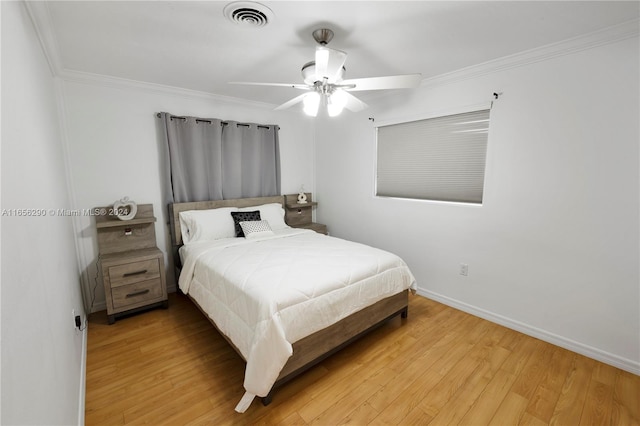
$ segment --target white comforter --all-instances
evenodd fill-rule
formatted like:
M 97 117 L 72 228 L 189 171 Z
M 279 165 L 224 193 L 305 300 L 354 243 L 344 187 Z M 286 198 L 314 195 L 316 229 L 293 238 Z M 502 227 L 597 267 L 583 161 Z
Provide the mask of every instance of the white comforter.
M 238 348 L 247 362 L 244 382 L 245 394 L 235 410 L 244 413 L 255 396 L 266 396 L 292 353 L 291 344 L 393 294 L 416 286 L 415 280 L 407 266 L 399 257 L 383 250 L 301 229 L 290 228 L 278 231 L 273 235 L 254 240 L 235 238 L 189 244 L 179 250 L 184 264 L 179 280 L 180 289 L 194 298 L 221 330 Z

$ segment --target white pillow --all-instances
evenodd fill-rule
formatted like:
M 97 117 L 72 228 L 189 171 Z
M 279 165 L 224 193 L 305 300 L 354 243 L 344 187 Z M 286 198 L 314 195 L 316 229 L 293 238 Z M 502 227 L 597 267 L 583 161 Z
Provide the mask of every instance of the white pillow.
M 206 241 L 224 238 L 231 238 L 235 237 L 235 228 L 233 219 L 230 212 L 239 210 L 235 207 L 224 207 L 222 208 L 203 210 L 192 210 L 179 213 L 183 243 L 186 244 L 197 241 Z
M 240 222 L 245 238 L 250 239 L 257 238 L 262 236 L 271 235 L 275 235 L 271 228 L 268 221 L 264 220 L 259 221 L 244 221 Z
M 280 203 L 272 203 L 249 207 L 240 208 L 239 211 L 247 211 L 260 210 L 260 218 L 269 222 L 269 224 L 272 230 L 279 230 L 289 228 L 284 219 L 285 215 L 285 211 Z

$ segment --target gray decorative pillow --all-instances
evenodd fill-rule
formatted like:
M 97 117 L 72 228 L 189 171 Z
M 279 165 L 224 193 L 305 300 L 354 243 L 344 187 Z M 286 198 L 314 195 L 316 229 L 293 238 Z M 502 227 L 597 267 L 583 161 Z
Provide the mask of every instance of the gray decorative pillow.
M 236 237 L 243 237 L 245 236 L 241 226 L 239 222 L 257 221 L 261 220 L 259 209 L 255 211 L 247 211 L 229 212 L 232 216 L 234 221 Z

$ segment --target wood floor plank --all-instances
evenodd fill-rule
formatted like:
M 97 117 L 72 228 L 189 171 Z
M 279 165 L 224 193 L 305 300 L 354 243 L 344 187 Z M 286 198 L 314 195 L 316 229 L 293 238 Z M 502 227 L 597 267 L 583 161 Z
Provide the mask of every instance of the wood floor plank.
M 515 392 L 509 392 L 500 405 L 492 418 L 488 424 L 493 426 L 518 425 L 526 410 L 528 403 L 528 399 Z
M 528 412 L 525 412 L 520 420 L 519 425 L 520 426 L 544 426 L 548 424 L 548 423 L 534 416 Z
M 424 372 L 416 377 L 402 393 L 398 395 L 376 420 L 382 422 L 390 424 L 398 424 L 404 422 L 405 417 L 410 418 L 416 417 L 412 412 L 425 412 L 419 406 L 428 396 L 434 388 L 460 359 L 466 355 L 474 345 L 474 341 L 480 338 L 482 334 L 487 332 L 482 323 L 473 318 L 465 318 L 468 325 L 457 332 L 451 332 L 448 336 L 453 336 L 451 343 L 440 347 L 435 359 L 429 354 L 425 354 L 424 361 L 429 365 Z
M 461 420 L 475 403 L 488 384 L 498 371 L 500 367 L 509 356 L 511 352 L 504 348 L 500 347 L 493 347 L 489 348 L 485 347 L 482 352 L 487 352 L 480 354 L 474 362 L 478 363 L 479 368 L 475 369 L 472 374 L 467 377 L 466 381 L 460 391 L 446 401 L 432 421 L 433 425 L 450 424 L 460 424 Z
M 602 383 L 592 377 L 588 388 L 580 421 L 580 425 L 586 426 L 603 424 L 610 418 L 613 398 L 613 386 Z
M 432 422 L 433 419 L 434 418 L 427 413 L 418 406 L 416 406 L 405 416 L 401 419 L 403 420 L 399 423 L 389 423 L 385 422 L 380 424 L 392 424 L 411 425 L 420 426 L 427 425 Z M 374 420 L 376 421 L 379 420 L 380 416 Z M 377 422 L 373 424 L 378 424 Z
M 482 364 L 474 360 L 470 363 L 467 359 L 473 359 L 473 347 L 469 352 L 450 369 L 432 389 L 427 396 L 419 405 L 421 409 L 432 417 L 437 416 L 448 401 L 456 397 L 460 389 L 466 385 L 471 381 L 470 377 L 480 372 L 482 368 Z
M 511 391 L 516 393 L 528 400 L 532 399 L 535 391 L 537 387 L 544 375 L 553 355 L 555 347 L 550 344 L 541 342 L 537 351 L 532 354 L 513 385 Z
M 366 380 L 355 387 L 350 391 L 344 394 L 337 400 L 309 423 L 313 425 L 326 425 L 343 424 L 348 417 L 355 411 L 355 407 L 359 407 L 364 406 L 369 395 L 376 392 L 379 388 L 379 386 L 372 385 Z
M 574 358 L 557 403 L 550 424 L 557 425 L 578 424 L 580 420 L 589 383 L 595 361 L 576 354 Z
M 545 368 L 545 373 L 531 398 L 527 409 L 527 413 L 536 418 L 541 420 L 546 423 L 550 421 L 552 415 L 566 379 L 566 375 L 568 371 L 574 355 L 570 351 L 557 347 L 553 347 L 553 354 L 549 363 Z
M 120 319 L 113 325 L 108 325 L 105 312 L 90 315 L 87 346 L 85 425 L 270 425 L 279 424 L 426 425 L 459 424 L 463 425 L 514 424 L 537 426 L 553 424 L 566 425 L 639 425 L 640 377 L 571 352 L 419 296 L 410 297 L 409 319 L 396 319 L 317 365 L 276 392 L 272 403 L 266 407 L 256 400 L 243 415 L 233 410 L 243 393 L 244 363 L 195 306 L 185 297 L 171 294 L 168 309 L 159 309 Z
M 403 369 L 399 370 L 397 374 L 392 376 L 382 389 L 371 396 L 367 401 L 369 403 L 381 413 L 400 396 L 406 393 L 406 389 L 427 369 L 438 360 L 445 356 L 450 349 L 450 344 L 457 338 L 462 338 L 460 334 L 452 333 L 447 333 L 445 328 L 441 328 L 430 334 L 430 339 L 426 342 L 422 342 L 421 347 L 415 348 L 413 354 L 417 356 L 407 359 Z M 457 324 L 459 320 L 453 319 Z
M 371 423 L 380 413 L 374 408 L 366 401 L 365 401 L 347 416 L 341 420 L 340 424 L 347 425 L 366 425 Z
M 491 379 L 480 395 L 466 412 L 462 418 L 460 424 L 472 424 L 485 425 L 489 423 L 495 414 L 498 408 L 508 393 L 517 376 L 501 368 Z
M 618 370 L 614 388 L 614 392 L 612 406 L 612 418 L 611 425 L 640 425 L 640 398 L 640 381 L 637 376 L 627 372 Z

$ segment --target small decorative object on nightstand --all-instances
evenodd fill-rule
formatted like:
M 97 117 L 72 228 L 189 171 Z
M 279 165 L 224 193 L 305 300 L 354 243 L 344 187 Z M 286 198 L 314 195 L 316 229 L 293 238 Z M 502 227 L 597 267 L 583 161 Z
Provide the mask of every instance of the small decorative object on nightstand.
M 99 267 L 102 273 L 109 324 L 113 324 L 118 316 L 158 306 L 168 307 L 163 252 L 156 247 L 155 220 L 152 204 L 137 205 L 137 215 L 125 221 L 121 220 L 115 210 L 108 207 L 95 209 L 106 214 L 96 216 L 99 254 Z
M 304 186 L 302 185 L 297 197 L 297 203 L 300 204 L 306 204 L 307 202 L 307 197 L 304 191 Z
M 116 217 L 121 220 L 127 221 L 132 219 L 136 216 L 137 212 L 137 205 L 134 201 L 129 199 L 129 197 L 124 197 L 114 203 L 113 208 L 113 212 Z
M 304 193 L 305 196 L 304 203 L 299 202 L 300 194 L 285 195 L 285 220 L 288 225 L 295 228 L 303 228 L 310 229 L 323 234 L 328 234 L 326 225 L 312 222 L 312 209 L 318 204 L 312 201 L 312 193 Z

